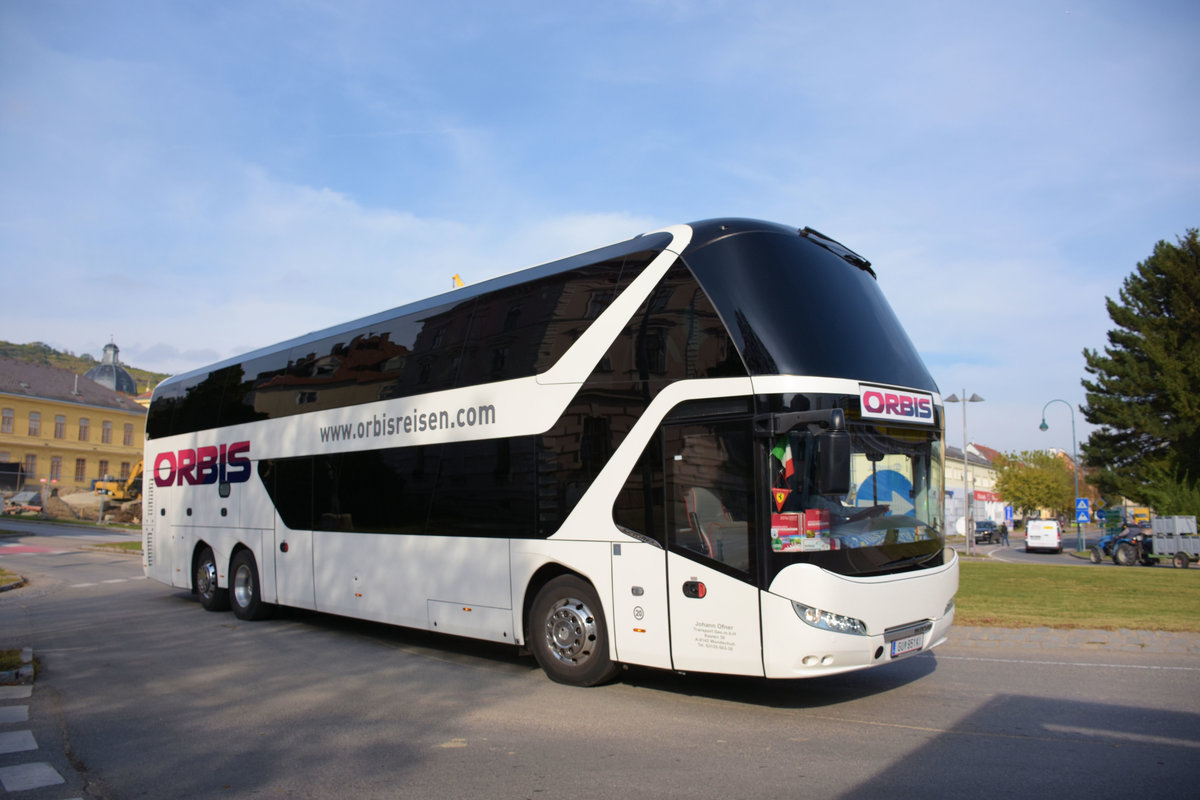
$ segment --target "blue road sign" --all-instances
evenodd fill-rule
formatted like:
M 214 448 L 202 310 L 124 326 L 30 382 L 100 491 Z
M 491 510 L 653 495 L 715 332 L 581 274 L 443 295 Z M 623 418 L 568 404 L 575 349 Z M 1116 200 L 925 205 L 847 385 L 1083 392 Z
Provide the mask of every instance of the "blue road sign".
M 1079 523 L 1088 522 L 1090 517 L 1089 508 L 1090 502 L 1088 498 L 1076 498 L 1075 505 L 1075 521 Z

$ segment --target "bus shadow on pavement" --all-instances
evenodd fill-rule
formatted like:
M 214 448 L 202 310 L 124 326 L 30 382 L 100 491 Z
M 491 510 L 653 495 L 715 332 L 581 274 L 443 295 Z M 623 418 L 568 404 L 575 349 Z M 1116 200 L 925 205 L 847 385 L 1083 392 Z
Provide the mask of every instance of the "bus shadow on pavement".
M 936 671 L 936 657 L 931 653 L 908 657 L 903 660 L 873 668 L 820 677 L 789 679 L 768 679 L 757 677 L 677 672 L 636 667 L 626 669 L 618 680 L 626 685 L 659 691 L 776 708 L 806 709 L 836 705 L 887 692 L 927 677 Z
M 1197 753 L 1200 749 L 1200 714 L 1038 696 L 1000 695 L 983 704 L 949 729 L 928 738 L 928 729 L 915 730 L 897 720 L 887 751 L 905 751 L 841 797 L 851 799 L 953 797 L 1155 797 L 1172 798 L 1194 796 Z
M 623 685 L 634 688 L 779 708 L 820 708 L 884 693 L 932 675 L 937 667 L 935 651 L 930 651 L 877 667 L 821 677 L 786 679 L 767 679 L 759 677 L 687 672 L 627 665 L 609 685 Z M 291 623 L 333 635 L 352 635 L 412 654 L 508 674 L 541 673 L 540 668 L 532 656 L 515 646 L 289 607 L 278 607 L 269 621 L 240 623 L 231 613 L 227 615 L 231 622 L 252 626 Z M 199 605 L 194 594 L 179 591 L 174 598 Z

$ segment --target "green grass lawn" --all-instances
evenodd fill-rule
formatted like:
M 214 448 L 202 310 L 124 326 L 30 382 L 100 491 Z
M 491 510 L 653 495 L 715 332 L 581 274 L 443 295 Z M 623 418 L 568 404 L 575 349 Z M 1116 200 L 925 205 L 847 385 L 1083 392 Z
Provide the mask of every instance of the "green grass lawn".
M 1200 632 L 1200 569 L 1193 567 L 1185 570 L 1166 567 L 1049 566 L 1002 563 L 965 559 L 960 562 L 960 587 L 956 602 L 956 623 L 975 626 L 1161 630 L 1166 631 Z

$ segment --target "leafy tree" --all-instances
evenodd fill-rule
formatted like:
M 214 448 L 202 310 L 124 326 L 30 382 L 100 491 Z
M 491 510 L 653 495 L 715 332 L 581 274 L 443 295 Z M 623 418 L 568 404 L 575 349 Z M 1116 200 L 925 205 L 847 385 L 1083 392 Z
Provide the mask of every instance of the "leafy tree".
M 1173 475 L 1166 472 L 1165 468 L 1155 467 L 1150 473 L 1150 483 L 1147 487 L 1147 502 L 1161 516 L 1200 516 L 1200 482 L 1189 480 L 1187 475 Z
M 1086 420 L 1099 427 L 1083 445 L 1084 463 L 1096 468 L 1091 479 L 1105 495 L 1120 495 L 1150 505 L 1161 492 L 1184 497 L 1197 494 L 1196 477 L 1200 475 L 1200 243 L 1197 229 L 1191 229 L 1175 244 L 1159 241 L 1150 256 L 1125 279 L 1117 301 L 1107 297 L 1107 311 L 1116 327 L 1107 333 L 1108 343 L 1103 353 L 1085 348 L 1086 370 L 1093 378 L 1081 380 L 1088 397 L 1082 412 Z
M 1019 453 L 1003 454 L 995 463 L 998 474 L 995 490 L 1022 516 L 1027 517 L 1044 508 L 1069 517 L 1073 516 L 1074 502 L 1074 476 L 1065 459 L 1046 451 L 1023 451 Z

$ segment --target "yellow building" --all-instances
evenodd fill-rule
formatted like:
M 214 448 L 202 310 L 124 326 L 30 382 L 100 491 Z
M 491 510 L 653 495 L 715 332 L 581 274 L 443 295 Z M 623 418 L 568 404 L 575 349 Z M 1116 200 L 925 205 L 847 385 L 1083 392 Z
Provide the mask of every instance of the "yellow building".
M 90 489 L 94 479 L 109 477 L 126 479 L 142 456 L 146 411 L 133 397 L 114 391 L 68 370 L 0 358 L 0 487 L 6 490 L 56 488 L 61 495 Z

